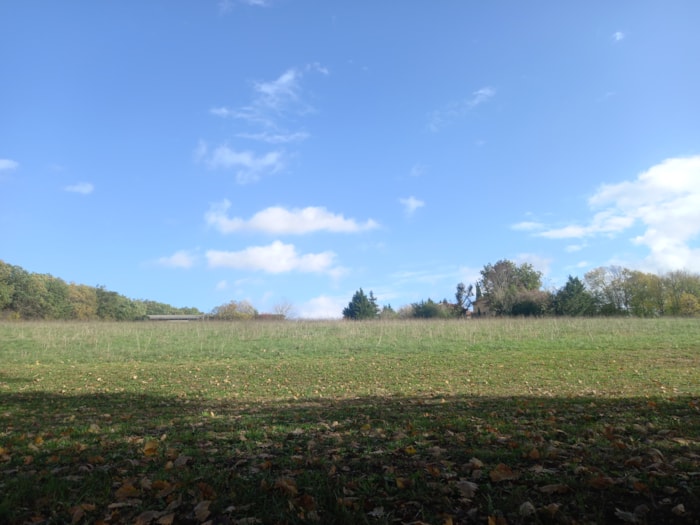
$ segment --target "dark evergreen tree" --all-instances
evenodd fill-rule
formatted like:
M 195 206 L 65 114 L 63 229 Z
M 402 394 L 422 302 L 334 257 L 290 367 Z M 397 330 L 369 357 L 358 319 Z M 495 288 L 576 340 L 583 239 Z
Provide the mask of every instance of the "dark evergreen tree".
M 557 315 L 578 316 L 592 315 L 594 312 L 594 297 L 589 293 L 584 284 L 578 277 L 569 276 L 566 284 L 556 294 L 554 300 L 554 311 Z
M 355 320 L 370 319 L 378 318 L 379 313 L 379 308 L 374 294 L 370 291 L 369 298 L 364 292 L 361 287 L 353 296 L 352 299 L 348 305 L 343 311 L 343 318 Z

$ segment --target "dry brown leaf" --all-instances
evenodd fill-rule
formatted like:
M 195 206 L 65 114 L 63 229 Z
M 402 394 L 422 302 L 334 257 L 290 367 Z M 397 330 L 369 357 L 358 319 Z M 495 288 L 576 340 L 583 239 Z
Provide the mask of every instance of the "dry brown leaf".
M 466 480 L 462 480 L 457 483 L 457 487 L 459 490 L 462 498 L 471 499 L 473 498 L 478 488 L 477 484 Z
M 588 485 L 594 488 L 599 490 L 603 490 L 608 488 L 614 484 L 614 480 L 608 476 L 604 476 L 602 474 L 588 480 Z
M 533 515 L 537 512 L 533 504 L 529 501 L 528 501 L 524 503 L 519 507 L 519 512 L 520 516 L 524 517 L 528 517 Z
M 570 488 L 567 484 L 549 484 L 539 488 L 539 491 L 546 494 L 563 494 L 569 492 Z
M 195 516 L 199 522 L 204 522 L 208 518 L 211 513 L 209 510 L 209 507 L 212 501 L 205 500 L 200 502 L 195 506 L 194 511 Z
M 288 496 L 296 496 L 298 493 L 297 485 L 294 479 L 285 477 L 280 477 L 275 481 L 274 488 L 280 490 Z
M 520 472 L 514 471 L 508 466 L 502 463 L 497 465 L 495 469 L 491 471 L 489 475 L 492 482 L 498 482 L 514 480 L 518 479 L 520 476 Z
M 174 521 L 175 517 L 175 513 L 170 513 L 159 518 L 156 523 L 159 525 L 172 525 Z
M 161 516 L 161 512 L 150 510 L 142 512 L 139 516 L 138 515 L 135 519 L 134 525 L 148 525 L 154 520 Z
M 117 500 L 125 500 L 130 498 L 134 498 L 140 495 L 140 491 L 130 483 L 125 483 L 116 491 L 115 496 Z

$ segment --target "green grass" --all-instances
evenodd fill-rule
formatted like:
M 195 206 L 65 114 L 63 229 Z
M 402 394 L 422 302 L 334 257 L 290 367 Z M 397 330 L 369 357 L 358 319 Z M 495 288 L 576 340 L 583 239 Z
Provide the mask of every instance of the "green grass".
M 499 523 L 700 523 L 700 321 L 691 319 L 524 319 L 428 322 L 54 323 L 0 323 L 0 523 L 19 523 L 259 523 Z

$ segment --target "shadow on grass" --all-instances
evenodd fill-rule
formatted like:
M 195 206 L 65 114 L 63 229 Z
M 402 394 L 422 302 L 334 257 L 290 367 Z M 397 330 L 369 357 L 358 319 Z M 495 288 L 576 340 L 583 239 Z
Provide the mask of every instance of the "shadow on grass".
M 132 394 L 60 395 L 36 392 L 21 394 L 0 393 L 0 523 L 16 523 L 186 523 L 434 523 L 518 523 L 700 523 L 700 400 L 688 397 L 669 399 L 420 397 L 374 397 L 278 401 L 262 403 L 203 399 L 178 399 Z

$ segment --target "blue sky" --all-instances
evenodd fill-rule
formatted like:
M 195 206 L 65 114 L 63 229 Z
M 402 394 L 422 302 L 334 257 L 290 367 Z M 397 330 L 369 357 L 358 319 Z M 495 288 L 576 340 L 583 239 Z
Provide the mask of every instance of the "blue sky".
M 569 274 L 581 276 L 597 266 L 615 264 L 656 272 L 677 269 L 700 270 L 700 31 L 699 1 L 481 2 L 247 0 L 52 2 L 20 0 L 0 4 L 0 259 L 32 271 L 179 306 L 195 306 L 205 311 L 232 300 L 248 300 L 263 312 L 286 300 L 300 317 L 337 317 L 359 287 L 396 307 L 427 298 L 452 298 L 457 282 L 473 283 L 484 265 L 504 258 L 531 263 L 544 273 L 546 287 L 562 286 Z

